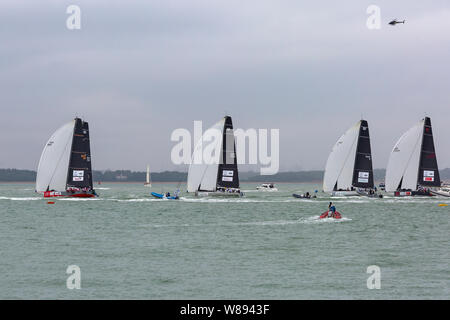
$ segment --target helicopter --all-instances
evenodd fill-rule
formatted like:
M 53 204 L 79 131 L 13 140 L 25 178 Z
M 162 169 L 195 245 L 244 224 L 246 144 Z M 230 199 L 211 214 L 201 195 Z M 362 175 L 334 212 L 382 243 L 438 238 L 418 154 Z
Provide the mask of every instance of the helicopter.
M 387 24 L 394 26 L 397 24 L 401 24 L 399 23 L 404 24 L 405 22 L 405 20 L 401 21 L 397 21 L 397 19 L 395 19 L 393 20 Z

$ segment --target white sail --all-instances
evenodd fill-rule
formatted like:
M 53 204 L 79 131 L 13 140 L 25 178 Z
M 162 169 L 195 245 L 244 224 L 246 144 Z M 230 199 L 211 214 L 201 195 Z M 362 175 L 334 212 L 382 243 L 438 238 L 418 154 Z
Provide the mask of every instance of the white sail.
M 204 155 L 205 153 L 209 154 L 208 150 L 222 150 L 224 125 L 225 123 L 225 118 L 223 118 L 204 133 L 195 146 L 188 172 L 187 187 L 188 192 L 194 192 L 199 190 L 206 191 L 216 191 L 219 162 L 220 161 L 208 161 L 212 159 L 204 159 Z M 218 160 L 220 154 L 217 154 L 217 160 Z
M 147 166 L 146 179 L 145 186 L 151 187 L 150 174 L 150 169 L 148 164 Z
M 402 135 L 395 145 L 391 153 L 388 163 L 386 171 L 385 183 L 387 192 L 393 192 L 397 190 L 401 181 L 402 183 L 399 189 L 407 189 L 416 190 L 417 186 L 419 167 L 421 149 L 423 134 L 424 120 L 422 120 Z
M 36 185 L 36 192 L 43 192 L 47 190 L 66 191 L 67 176 L 73 136 L 75 121 L 75 119 L 60 128 L 52 135 L 45 146 L 40 158 L 37 172 Z
M 343 134 L 338 140 L 334 146 L 328 158 L 325 170 L 323 184 L 323 189 L 325 192 L 329 192 L 333 191 L 336 184 L 337 184 L 337 189 L 345 190 L 352 187 L 352 183 L 358 138 L 360 129 L 361 121 L 359 121 Z

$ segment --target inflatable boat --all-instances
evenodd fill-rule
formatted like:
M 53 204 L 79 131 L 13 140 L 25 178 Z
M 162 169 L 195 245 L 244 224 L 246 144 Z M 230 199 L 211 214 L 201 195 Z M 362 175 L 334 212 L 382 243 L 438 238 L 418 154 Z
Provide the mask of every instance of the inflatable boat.
M 320 219 L 323 219 L 328 217 L 328 215 L 329 211 L 328 211 L 324 212 L 324 213 L 320 215 Z M 342 217 L 340 213 L 336 211 L 333 218 L 336 219 L 341 219 Z
M 162 199 L 177 200 L 179 199 L 179 196 L 177 194 L 173 196 L 168 195 L 168 197 L 166 194 L 162 194 L 154 192 L 151 192 L 151 195 L 156 198 Z

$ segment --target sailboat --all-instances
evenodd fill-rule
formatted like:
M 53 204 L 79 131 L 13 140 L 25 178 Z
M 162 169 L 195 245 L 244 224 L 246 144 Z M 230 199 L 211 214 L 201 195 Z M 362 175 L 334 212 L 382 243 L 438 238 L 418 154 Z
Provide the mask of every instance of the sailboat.
M 373 173 L 369 129 L 367 120 L 360 120 L 340 137 L 334 146 L 327 160 L 324 176 L 323 185 L 323 190 L 329 193 L 333 196 L 357 196 L 361 195 L 370 196 L 377 196 L 374 189 Z
M 414 196 L 418 195 L 425 196 L 431 196 L 430 187 L 440 187 L 441 183 L 439 173 L 434 144 L 431 120 L 429 117 L 425 117 L 402 135 L 393 148 L 387 165 L 385 183 L 387 192 L 394 192 L 394 196 Z
M 146 179 L 146 183 L 145 181 L 144 186 L 149 187 L 153 186 L 151 185 L 150 176 L 150 169 L 148 164 L 147 166 Z
M 192 159 L 188 172 L 187 191 L 193 193 L 197 196 L 241 196 L 244 194 L 240 191 L 235 140 L 231 116 L 226 116 L 205 132 L 194 148 Z M 211 147 L 215 150 L 220 150 L 215 161 L 210 161 L 213 163 L 208 163 L 202 158 L 204 141 L 211 141 L 204 136 L 211 130 L 217 130 L 220 134 L 220 138 L 215 139 L 206 147 Z M 196 159 L 202 159 L 201 163 L 196 163 Z
M 93 188 L 91 162 L 89 131 L 88 123 L 83 121 L 79 117 L 75 119 L 59 128 L 50 138 L 45 146 L 41 155 L 37 171 L 36 186 L 36 192 L 43 193 L 44 197 L 75 197 L 86 198 L 98 196 Z

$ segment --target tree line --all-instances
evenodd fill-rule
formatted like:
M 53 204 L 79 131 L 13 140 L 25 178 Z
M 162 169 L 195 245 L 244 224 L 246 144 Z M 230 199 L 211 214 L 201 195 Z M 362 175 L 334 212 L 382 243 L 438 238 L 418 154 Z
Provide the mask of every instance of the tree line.
M 315 171 L 303 171 L 281 172 L 269 176 L 265 175 L 263 176 L 256 172 L 239 172 L 240 182 L 322 182 L 324 172 L 320 170 Z M 126 170 L 107 170 L 103 171 L 93 170 L 93 179 L 94 183 L 99 182 L 145 182 L 146 172 Z M 36 180 L 36 171 L 31 170 L 13 169 L 0 169 L 0 182 L 31 182 Z M 155 172 L 151 173 L 151 180 L 154 182 L 185 182 L 187 179 L 187 172 L 169 171 Z M 374 175 L 375 181 L 384 181 L 385 169 L 374 169 Z M 441 180 L 450 180 L 450 168 L 440 170 Z

